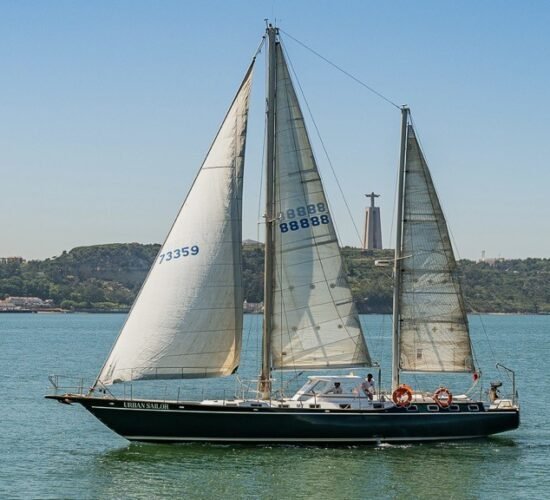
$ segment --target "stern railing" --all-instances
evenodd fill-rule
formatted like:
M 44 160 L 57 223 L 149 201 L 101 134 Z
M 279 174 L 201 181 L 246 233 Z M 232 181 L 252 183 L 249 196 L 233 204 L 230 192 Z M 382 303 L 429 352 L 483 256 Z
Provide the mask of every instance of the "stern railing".
M 509 368 L 508 368 L 500 363 L 497 363 L 496 366 L 497 369 L 501 368 L 508 373 L 509 376 L 511 376 L 512 382 L 512 401 L 513 405 L 517 405 L 518 397 L 516 386 L 515 371 Z

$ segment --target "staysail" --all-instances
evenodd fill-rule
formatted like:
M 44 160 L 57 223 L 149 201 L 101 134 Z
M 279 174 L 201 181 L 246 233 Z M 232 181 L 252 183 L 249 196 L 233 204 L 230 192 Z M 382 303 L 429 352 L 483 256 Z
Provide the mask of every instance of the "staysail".
M 370 359 L 348 283 L 333 223 L 305 126 L 302 114 L 281 47 L 276 44 L 277 74 L 276 80 L 274 202 L 277 220 L 274 225 L 273 280 L 273 311 L 271 319 L 271 351 L 273 368 L 291 368 L 304 369 L 329 367 L 333 368 L 370 365 Z
M 402 236 L 399 309 L 399 337 L 400 369 L 407 371 L 444 372 L 470 372 L 474 370 L 467 318 L 460 285 L 457 275 L 457 267 L 445 219 L 424 157 L 411 124 L 408 131 L 403 208 L 403 232 Z
M 242 331 L 243 299 L 241 276 L 242 202 L 242 185 L 249 98 L 253 67 L 252 63 L 230 108 L 187 197 L 137 298 L 126 322 L 97 380 L 105 385 L 124 381 L 155 378 L 193 378 L 230 375 L 239 364 Z

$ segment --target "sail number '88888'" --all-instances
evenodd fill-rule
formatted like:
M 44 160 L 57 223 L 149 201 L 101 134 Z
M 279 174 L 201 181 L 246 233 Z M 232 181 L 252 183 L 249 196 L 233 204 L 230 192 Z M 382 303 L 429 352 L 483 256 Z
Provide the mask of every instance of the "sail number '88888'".
M 330 220 L 325 204 L 321 202 L 316 204 L 310 204 L 294 208 L 287 209 L 286 213 L 281 211 L 279 219 L 280 220 L 279 227 L 281 233 L 285 233 L 289 231 L 296 231 L 300 229 L 318 226 L 322 224 L 329 224 Z M 292 220 L 290 219 L 300 218 L 296 220 Z

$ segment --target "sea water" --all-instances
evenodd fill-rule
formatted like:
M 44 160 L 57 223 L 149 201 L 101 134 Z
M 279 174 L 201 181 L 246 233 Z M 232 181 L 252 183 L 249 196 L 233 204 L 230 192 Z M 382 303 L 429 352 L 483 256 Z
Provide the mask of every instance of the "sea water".
M 83 376 L 85 386 L 97 374 L 124 320 L 124 315 L 58 314 L 0 314 L 0 357 L 2 397 L 0 412 L 0 498 L 222 498 L 420 498 L 548 498 L 550 494 L 550 403 L 548 371 L 550 316 L 486 316 L 470 318 L 477 362 L 483 369 L 485 388 L 490 380 L 501 378 L 510 389 L 510 378 L 495 369 L 495 362 L 500 361 L 516 371 L 522 423 L 518 430 L 482 440 L 426 444 L 349 446 L 341 447 L 184 444 L 176 445 L 131 444 L 108 429 L 78 405 L 67 406 L 42 398 L 48 391 L 48 374 Z M 389 357 L 391 341 L 391 322 L 388 316 L 362 316 L 372 357 L 381 363 L 383 371 L 371 370 L 386 385 L 389 380 Z M 259 366 L 256 358 L 261 349 L 261 316 L 245 316 L 241 378 L 253 378 Z M 225 380 L 194 381 L 178 382 L 178 391 L 207 390 L 229 393 L 236 387 L 234 378 Z M 408 382 L 436 387 L 437 381 L 413 378 Z M 158 392 L 176 389 L 156 381 Z M 466 389 L 471 383 L 462 376 L 461 381 Z M 366 370 L 355 371 L 363 376 Z M 292 379 L 292 372 L 283 376 Z

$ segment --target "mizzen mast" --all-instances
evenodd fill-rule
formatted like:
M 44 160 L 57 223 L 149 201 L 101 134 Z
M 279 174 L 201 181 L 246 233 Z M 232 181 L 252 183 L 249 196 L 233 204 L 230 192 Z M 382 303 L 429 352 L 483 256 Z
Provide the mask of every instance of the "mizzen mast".
M 394 279 L 393 312 L 392 359 L 392 391 L 396 389 L 399 384 L 399 330 L 400 320 L 399 307 L 401 280 L 401 260 L 403 256 L 401 255 L 402 243 L 403 221 L 403 199 L 406 156 L 407 140 L 407 130 L 409 110 L 405 105 L 401 109 L 402 116 L 400 161 L 398 177 L 397 206 L 396 243 L 394 261 Z

